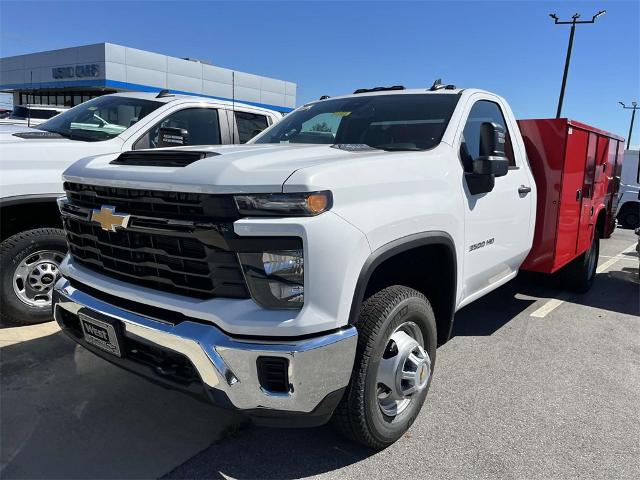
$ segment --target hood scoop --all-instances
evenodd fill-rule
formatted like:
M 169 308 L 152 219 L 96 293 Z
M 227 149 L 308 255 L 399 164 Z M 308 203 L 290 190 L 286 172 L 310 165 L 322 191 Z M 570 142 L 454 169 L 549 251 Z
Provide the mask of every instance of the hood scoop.
M 129 151 L 123 153 L 109 163 L 115 165 L 139 166 L 160 167 L 184 167 L 204 158 L 214 156 L 220 155 L 220 153 L 214 152 L 180 151 Z

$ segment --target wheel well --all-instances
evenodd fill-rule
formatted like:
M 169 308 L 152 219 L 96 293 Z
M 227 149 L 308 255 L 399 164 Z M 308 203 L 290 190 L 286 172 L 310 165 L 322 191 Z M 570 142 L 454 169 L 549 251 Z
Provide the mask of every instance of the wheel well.
M 606 210 L 607 209 L 603 208 L 599 211 L 596 223 L 596 230 L 600 236 L 600 238 L 605 238 L 603 237 L 607 234 L 606 229 Z
M 3 241 L 7 238 L 17 233 L 27 230 L 44 227 L 62 228 L 62 224 L 59 211 L 55 199 L 44 199 L 41 201 L 33 201 L 26 203 L 20 203 L 3 206 L 0 209 L 0 240 Z
M 626 201 L 618 210 L 617 215 L 619 215 L 627 212 L 627 210 L 635 209 L 639 209 L 637 208 L 640 207 L 640 202 L 636 201 Z
M 433 308 L 436 319 L 439 345 L 445 343 L 450 336 L 455 310 L 456 284 L 456 262 L 453 247 L 447 243 L 432 243 L 411 248 L 387 256 L 370 271 L 360 302 L 356 304 L 356 308 L 352 308 L 352 315 L 358 316 L 361 303 L 367 298 L 376 292 L 391 285 L 403 285 L 417 290 L 425 295 L 429 300 Z

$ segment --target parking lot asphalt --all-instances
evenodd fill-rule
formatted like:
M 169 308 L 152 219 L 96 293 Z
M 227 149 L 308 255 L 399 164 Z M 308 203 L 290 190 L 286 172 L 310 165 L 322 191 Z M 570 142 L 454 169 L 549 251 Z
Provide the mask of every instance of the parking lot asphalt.
M 435 375 L 424 408 L 406 437 L 380 453 L 347 442 L 327 427 L 312 429 L 270 429 L 247 426 L 237 417 L 176 392 L 169 391 L 121 371 L 72 344 L 51 326 L 7 328 L 0 330 L 1 377 L 1 478 L 184 478 L 368 478 L 637 478 L 640 471 L 640 288 L 634 232 L 618 229 L 612 238 L 601 242 L 599 272 L 593 289 L 586 295 L 567 294 L 545 279 L 524 275 L 457 312 L 453 339 L 438 349 Z

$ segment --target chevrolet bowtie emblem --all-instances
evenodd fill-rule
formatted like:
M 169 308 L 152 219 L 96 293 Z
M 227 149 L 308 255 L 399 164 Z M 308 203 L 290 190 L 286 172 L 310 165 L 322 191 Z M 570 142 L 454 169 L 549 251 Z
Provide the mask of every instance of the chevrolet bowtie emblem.
M 115 232 L 117 228 L 126 228 L 130 219 L 130 215 L 116 214 L 115 211 L 115 207 L 104 205 L 99 210 L 97 209 L 92 210 L 91 219 L 94 222 L 99 223 L 103 230 Z

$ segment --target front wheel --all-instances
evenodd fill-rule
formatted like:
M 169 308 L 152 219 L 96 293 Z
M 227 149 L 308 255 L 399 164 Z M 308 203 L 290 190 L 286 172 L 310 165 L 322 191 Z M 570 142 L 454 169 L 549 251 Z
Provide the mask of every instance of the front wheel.
M 0 318 L 4 322 L 20 325 L 29 325 L 52 320 L 51 305 L 53 287 L 59 275 L 58 268 L 66 253 L 67 248 L 63 231 L 55 228 L 41 228 L 21 232 L 3 241 L 0 245 L 0 268 L 1 272 L 0 297 Z
M 414 422 L 424 402 L 429 387 L 435 361 L 437 336 L 435 316 L 428 300 L 420 292 L 404 286 L 392 286 L 382 290 L 368 298 L 364 303 L 356 327 L 358 331 L 358 345 L 350 384 L 332 419 L 333 425 L 343 434 L 357 442 L 376 449 L 385 448 L 400 438 Z

